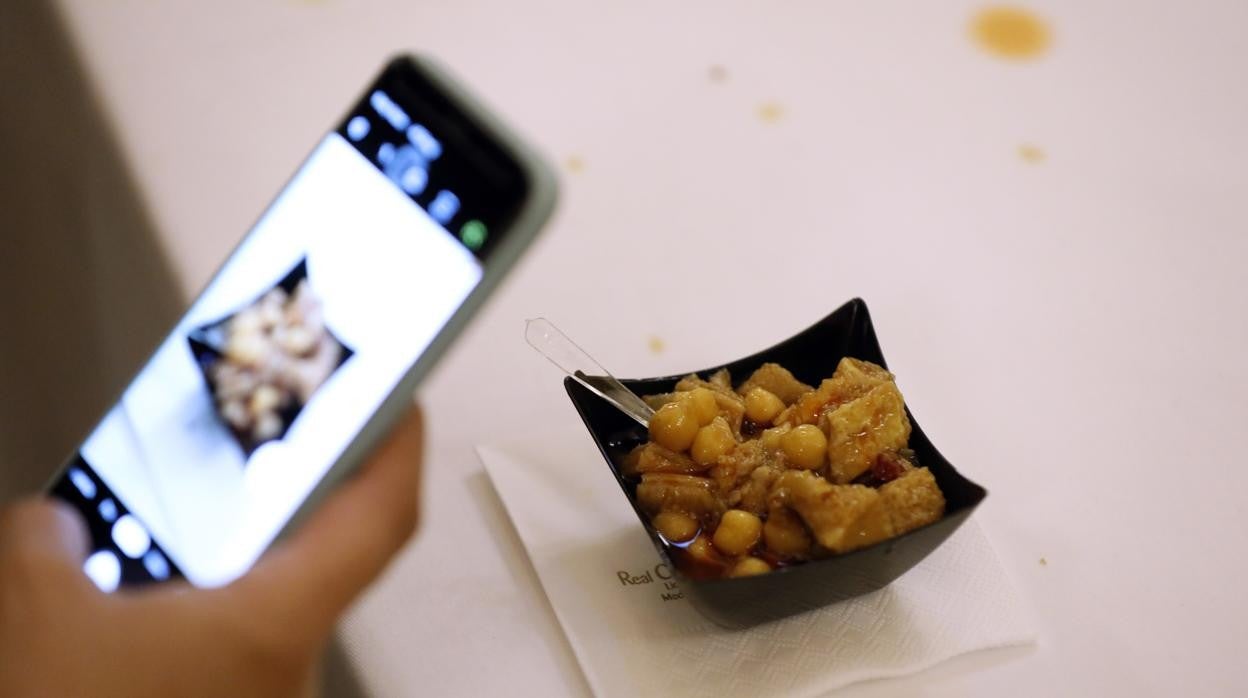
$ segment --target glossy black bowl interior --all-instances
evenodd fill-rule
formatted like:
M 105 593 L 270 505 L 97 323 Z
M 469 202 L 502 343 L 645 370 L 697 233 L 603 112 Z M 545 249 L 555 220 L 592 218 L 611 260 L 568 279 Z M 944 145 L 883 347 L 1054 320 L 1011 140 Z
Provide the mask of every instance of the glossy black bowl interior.
M 697 581 L 681 575 L 681 589 L 699 611 L 723 627 L 743 627 L 790 615 L 880 589 L 894 580 L 933 551 L 961 525 L 987 494 L 983 488 L 959 474 L 933 445 L 907 408 L 912 427 L 910 446 L 916 453 L 919 463 L 931 470 L 946 498 L 947 510 L 942 520 L 906 534 L 854 552 L 784 568 L 760 576 Z M 886 366 L 865 302 L 855 298 L 801 333 L 769 349 L 725 365 L 704 368 L 695 372 L 703 377 L 722 368 L 730 369 L 734 382 L 742 381 L 763 363 L 774 362 L 785 366 L 804 382 L 814 385 L 832 375 L 841 358 L 850 356 Z M 622 457 L 646 438 L 645 429 L 569 377 L 564 384 L 585 424 L 660 554 L 670 563 L 668 544 L 657 534 L 635 501 L 636 482 L 621 476 Z M 670 392 L 681 376 L 621 381 L 639 395 Z M 904 378 L 898 381 L 904 396 Z

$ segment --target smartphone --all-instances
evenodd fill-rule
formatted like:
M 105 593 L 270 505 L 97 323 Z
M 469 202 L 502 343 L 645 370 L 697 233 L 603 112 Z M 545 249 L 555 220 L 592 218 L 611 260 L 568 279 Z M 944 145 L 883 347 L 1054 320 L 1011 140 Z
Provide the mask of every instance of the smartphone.
M 359 464 L 409 406 L 414 389 L 541 228 L 553 209 L 556 189 L 551 169 L 442 69 L 425 57 L 402 56 L 390 62 L 338 125 L 324 137 L 51 483 L 49 493 L 75 507 L 89 523 L 92 549 L 83 569 L 102 590 L 182 578 L 197 586 L 222 586 L 245 572 L 274 540 L 296 524 L 341 478 Z

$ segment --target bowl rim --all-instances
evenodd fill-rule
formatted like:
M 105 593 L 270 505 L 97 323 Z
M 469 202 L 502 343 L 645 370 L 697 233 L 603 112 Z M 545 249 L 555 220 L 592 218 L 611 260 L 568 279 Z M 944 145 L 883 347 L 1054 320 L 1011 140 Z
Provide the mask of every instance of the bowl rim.
M 638 508 L 634 496 L 630 496 L 627 485 L 608 451 L 608 446 L 591 425 L 582 396 L 606 403 L 603 399 L 569 376 L 562 379 L 565 389 L 592 440 L 621 488 L 621 493 L 629 503 L 655 548 L 681 582 L 703 587 L 713 587 L 744 584 L 756 577 L 727 577 L 697 579 L 687 576 L 669 556 L 668 547 L 680 547 L 673 543 L 666 542 Z M 862 321 L 869 343 L 881 360 L 879 365 L 888 369 L 865 302 L 861 297 L 854 297 L 801 330 L 770 346 L 741 358 L 707 368 L 664 376 L 643 378 L 620 378 L 620 382 L 635 392 L 634 386 L 653 383 L 673 382 L 690 375 L 704 375 L 735 366 L 753 363 L 759 365 L 766 362 L 766 356 L 818 329 L 838 313 L 851 312 L 853 327 Z M 953 510 L 947 509 L 940 519 L 902 534 L 847 552 L 772 569 L 765 577 L 796 573 L 826 563 L 848 560 L 877 550 L 883 546 L 892 546 L 954 515 L 969 517 L 988 497 L 988 490 L 964 475 L 939 451 L 919 425 L 906 402 L 905 410 L 914 432 L 918 432 L 940 459 L 948 465 L 951 473 L 971 491 L 970 500 Z

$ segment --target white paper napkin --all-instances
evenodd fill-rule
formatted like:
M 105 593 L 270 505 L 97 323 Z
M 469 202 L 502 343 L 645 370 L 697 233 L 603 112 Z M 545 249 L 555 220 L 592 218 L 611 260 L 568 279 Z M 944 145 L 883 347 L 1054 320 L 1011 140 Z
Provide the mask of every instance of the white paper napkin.
M 1034 641 L 1033 624 L 982 531 L 972 519 L 920 564 L 884 590 L 800 615 L 745 630 L 724 630 L 704 618 L 684 599 L 626 500 L 603 463 L 523 462 L 491 447 L 476 448 L 527 550 L 555 612 L 594 692 L 600 696 L 674 695 L 691 696 L 814 696 L 853 682 L 916 672 L 961 653 Z

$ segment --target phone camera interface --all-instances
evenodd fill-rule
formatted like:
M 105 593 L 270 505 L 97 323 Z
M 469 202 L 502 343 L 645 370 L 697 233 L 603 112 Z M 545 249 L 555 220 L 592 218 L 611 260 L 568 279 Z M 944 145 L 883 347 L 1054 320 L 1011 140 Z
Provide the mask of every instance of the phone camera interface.
M 161 582 L 182 577 L 182 573 L 153 539 L 145 526 L 102 481 L 82 458 L 76 458 L 52 489 L 52 494 L 75 508 L 83 517 L 88 527 L 91 551 L 84 563 L 83 570 L 99 588 L 110 593 L 123 584 L 129 586 Z

